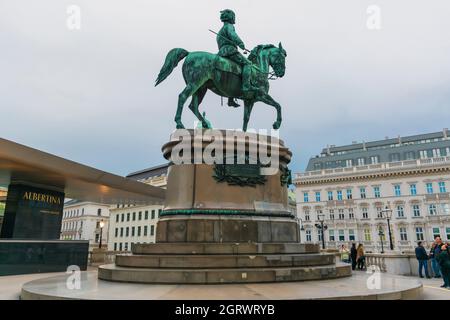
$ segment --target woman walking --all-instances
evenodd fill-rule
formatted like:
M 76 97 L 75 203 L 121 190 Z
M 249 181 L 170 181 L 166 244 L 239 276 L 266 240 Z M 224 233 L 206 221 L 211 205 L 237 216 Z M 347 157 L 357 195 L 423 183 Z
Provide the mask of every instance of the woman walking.
M 359 244 L 357 250 L 357 256 L 356 260 L 357 262 L 357 266 L 358 270 L 363 270 L 365 267 L 365 256 L 364 249 L 362 244 Z

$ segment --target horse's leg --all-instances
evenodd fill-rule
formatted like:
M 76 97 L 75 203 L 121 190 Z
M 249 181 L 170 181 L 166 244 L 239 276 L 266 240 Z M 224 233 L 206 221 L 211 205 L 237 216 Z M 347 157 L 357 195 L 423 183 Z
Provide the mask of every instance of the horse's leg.
M 250 117 L 254 103 L 253 101 L 245 100 L 244 103 L 244 114 L 243 127 L 243 131 L 245 132 L 247 131 L 247 127 Z
M 189 106 L 190 110 L 194 113 L 194 115 L 201 121 L 203 129 L 209 127 L 204 118 L 200 113 L 198 108 L 202 101 L 207 91 L 206 85 L 201 87 L 195 92 L 192 97 L 192 100 Z
M 190 83 L 188 83 L 184 90 L 179 94 L 178 105 L 176 114 L 175 119 L 174 119 L 177 125 L 176 126 L 177 129 L 184 129 L 184 126 L 181 121 L 181 116 L 183 108 L 184 105 L 186 101 L 198 88 L 199 87 L 194 84 Z
M 281 111 L 281 107 L 279 103 L 274 100 L 269 94 L 264 94 L 266 95 L 260 96 L 259 95 L 258 100 L 274 107 L 277 111 L 277 118 L 276 122 L 273 123 L 273 128 L 275 129 L 279 129 L 280 126 L 282 121 Z

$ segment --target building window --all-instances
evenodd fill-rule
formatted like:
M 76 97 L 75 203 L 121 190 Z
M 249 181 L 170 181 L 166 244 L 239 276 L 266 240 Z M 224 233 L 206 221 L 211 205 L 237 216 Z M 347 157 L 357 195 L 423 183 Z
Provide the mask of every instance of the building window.
M 352 190 L 351 189 L 347 189 L 346 191 L 347 199 L 352 199 Z
M 135 229 L 134 225 L 131 229 L 131 236 L 134 237 L 135 235 Z
M 119 229 L 117 228 L 115 228 L 115 237 L 118 237 Z
M 354 215 L 353 208 L 349 208 L 348 210 L 349 214 L 349 219 L 354 219 Z
M 303 195 L 304 201 L 305 203 L 309 202 L 309 196 L 307 192 L 304 192 Z
M 307 242 L 311 242 L 312 239 L 311 234 L 311 230 L 306 230 L 305 235 L 306 233 L 306 240 Z
M 124 247 L 126 248 L 124 248 L 126 252 L 127 250 L 128 252 L 128 242 L 126 242 Z
M 375 186 L 377 187 L 373 187 L 374 192 L 374 196 L 375 198 L 379 198 L 381 197 L 380 188 L 381 187 Z
M 440 214 L 449 214 L 450 212 L 450 205 L 447 203 L 443 204 L 440 204 Z
M 339 241 L 345 241 L 345 235 L 344 230 L 338 230 Z
M 433 239 L 437 238 L 435 237 L 440 237 L 440 231 L 439 227 L 433 227 L 432 230 L 433 235 Z
M 400 236 L 400 240 L 405 241 L 407 241 L 407 232 L 405 227 L 400 227 L 399 230 Z
M 378 156 L 372 156 L 370 157 L 371 163 L 372 164 L 378 164 L 379 160 Z
M 401 190 L 400 185 L 395 185 L 394 188 L 394 193 L 396 197 L 401 196 Z
M 124 213 L 122 213 L 121 216 L 121 222 L 124 222 Z
M 438 183 L 439 187 L 439 192 L 442 193 L 446 193 L 446 187 L 445 182 L 440 182 Z
M 371 234 L 370 229 L 364 229 L 364 240 L 367 241 L 371 241 Z
M 426 183 L 426 189 L 428 194 L 433 194 L 433 187 L 432 183 Z
M 355 234 L 353 229 L 349 229 L 349 241 L 355 241 Z
M 319 192 L 315 192 L 315 196 L 316 202 L 320 202 L 321 200 L 321 193 Z
M 417 195 L 417 193 L 416 184 L 411 184 L 410 187 L 410 194 L 413 195 Z
M 122 226 L 120 229 L 120 237 L 124 237 L 123 236 L 124 232 L 123 234 L 124 229 Z
M 328 200 L 331 201 L 333 200 L 333 191 L 328 191 Z
M 345 218 L 344 211 L 343 209 L 339 209 L 338 212 L 339 212 L 338 217 L 339 215 L 339 220 L 344 220 Z
M 402 205 L 398 205 L 397 208 L 397 217 L 402 218 L 404 217 L 404 207 Z
M 368 213 L 368 209 L 367 207 L 363 207 L 362 210 L 362 217 L 363 219 L 367 219 L 369 218 Z
M 155 210 L 152 210 L 151 213 L 151 219 L 155 219 Z
M 129 227 L 126 227 L 126 237 L 129 237 Z
M 117 214 L 116 217 L 116 223 L 120 222 L 119 221 L 119 214 Z
M 96 233 L 95 236 L 95 242 L 98 243 L 99 242 L 99 238 L 100 234 L 98 233 Z
M 430 204 L 428 207 L 428 211 L 429 215 L 436 215 L 437 213 L 436 205 L 434 204 Z
M 334 214 L 334 210 L 329 210 L 329 212 L 330 220 L 334 220 L 335 218 Z
M 144 236 L 147 236 L 148 232 L 148 226 L 144 226 Z
M 145 216 L 145 220 L 148 220 L 149 216 L 149 213 L 147 209 L 145 212 L 144 218 Z
M 400 154 L 396 153 L 392 153 L 394 154 L 390 154 L 390 162 L 395 162 L 400 161 Z
M 420 209 L 419 205 L 415 204 L 414 206 L 413 204 L 413 216 L 416 217 L 420 217 Z
M 447 227 L 446 230 L 446 236 L 447 240 L 450 240 L 450 227 Z
M 365 158 L 358 158 L 357 160 L 358 166 L 366 165 L 365 164 Z
M 310 217 L 309 210 L 305 210 L 305 221 L 309 221 L 310 219 Z
M 127 213 L 127 221 L 130 221 L 130 213 Z
M 138 216 L 138 220 L 142 220 L 142 213 L 143 212 L 139 211 Z
M 117 251 L 117 243 L 114 243 L 114 251 Z
M 331 229 L 328 231 L 329 235 L 329 240 L 330 242 L 334 242 L 335 240 L 334 230 Z
M 135 221 L 136 219 L 136 212 L 133 212 L 132 217 L 132 221 Z
M 98 216 L 101 216 L 102 209 L 100 208 L 98 208 L 97 213 Z
M 425 150 L 421 150 L 420 149 L 419 154 L 420 159 L 425 159 L 429 156 L 427 156 L 427 151 Z
M 432 149 L 433 157 L 441 157 L 441 153 L 440 149 Z
M 138 226 L 137 231 L 137 236 L 140 237 L 141 235 L 141 226 Z
M 158 209 L 158 218 L 159 218 L 162 212 L 162 209 Z
M 405 155 L 405 160 L 411 160 L 415 159 L 415 155 L 414 151 L 408 151 L 410 152 L 406 152 Z
M 154 228 L 155 230 L 154 225 L 151 225 L 150 230 L 150 236 L 153 236 L 154 234 Z
M 361 187 L 360 190 L 360 197 L 361 199 L 365 199 L 366 197 L 366 191 L 365 187 Z
M 317 234 L 318 238 L 318 241 L 321 242 L 322 240 L 322 233 L 320 230 Z
M 119 243 L 119 251 L 122 251 L 122 243 Z
M 342 200 L 343 199 L 342 194 L 342 190 L 337 190 L 337 200 Z
M 346 159 L 345 165 L 346 163 L 346 167 L 351 167 L 352 165 L 352 161 L 353 160 L 349 159 L 347 161 Z
M 382 207 L 378 207 L 376 208 L 377 214 L 377 218 L 383 218 Z

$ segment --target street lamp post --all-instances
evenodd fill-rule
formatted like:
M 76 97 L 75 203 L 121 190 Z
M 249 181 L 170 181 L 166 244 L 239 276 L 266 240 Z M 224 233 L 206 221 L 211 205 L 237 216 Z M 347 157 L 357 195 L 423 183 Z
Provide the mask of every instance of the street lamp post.
M 103 228 L 105 224 L 103 220 L 101 220 L 99 224 L 100 228 L 100 232 L 99 245 L 100 250 L 102 246 L 102 238 Z
M 381 245 L 381 251 L 382 255 L 384 253 L 384 249 L 383 242 L 384 233 L 381 227 L 379 229 L 379 233 L 378 233 L 380 237 Z
M 320 230 L 321 234 L 322 242 L 322 249 L 325 249 L 325 245 L 324 232 L 328 227 L 325 225 L 324 224 L 324 218 L 322 218 L 326 215 L 322 214 L 318 214 L 318 217 L 320 224 L 315 224 L 316 228 Z
M 385 217 L 387 221 L 389 238 L 390 246 L 390 250 L 393 250 L 394 248 L 392 240 L 392 237 L 390 225 L 390 220 L 392 217 L 392 209 L 390 208 L 389 201 L 388 204 L 385 208 L 385 210 L 380 211 L 385 214 Z

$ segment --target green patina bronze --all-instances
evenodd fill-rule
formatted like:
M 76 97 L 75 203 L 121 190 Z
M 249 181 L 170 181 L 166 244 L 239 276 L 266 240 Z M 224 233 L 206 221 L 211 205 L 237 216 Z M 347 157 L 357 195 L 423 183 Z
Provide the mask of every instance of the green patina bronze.
M 269 89 L 269 79 L 276 77 L 283 77 L 285 73 L 285 59 L 287 55 L 281 44 L 277 46 L 271 45 L 257 45 L 250 53 L 248 59 L 238 52 L 238 48 L 245 50 L 245 45 L 236 33 L 234 26 L 235 20 L 234 11 L 225 10 L 221 12 L 221 20 L 224 24 L 222 28 L 217 34 L 218 54 L 214 54 L 206 52 L 190 52 L 181 48 L 175 48 L 169 51 L 156 81 L 155 86 L 166 79 L 181 60 L 185 59 L 183 64 L 182 71 L 186 86 L 179 95 L 178 104 L 175 120 L 177 129 L 184 128 L 181 118 L 183 107 L 188 98 L 192 96 L 189 108 L 202 123 L 203 129 L 210 126 L 199 111 L 199 106 L 208 89 L 221 96 L 228 98 L 228 105 L 232 107 L 240 106 L 234 101 L 234 97 L 244 101 L 243 131 L 246 131 L 252 108 L 256 102 L 262 102 L 274 107 L 277 112 L 277 118 L 273 125 L 273 129 L 279 129 L 282 120 L 280 104 L 273 99 L 268 93 Z
M 263 184 L 267 181 L 266 177 L 260 174 L 260 170 L 261 166 L 257 164 L 216 164 L 214 167 L 214 171 L 213 178 L 218 182 L 226 182 L 230 185 L 245 186 L 250 186 L 254 187 L 258 184 Z

